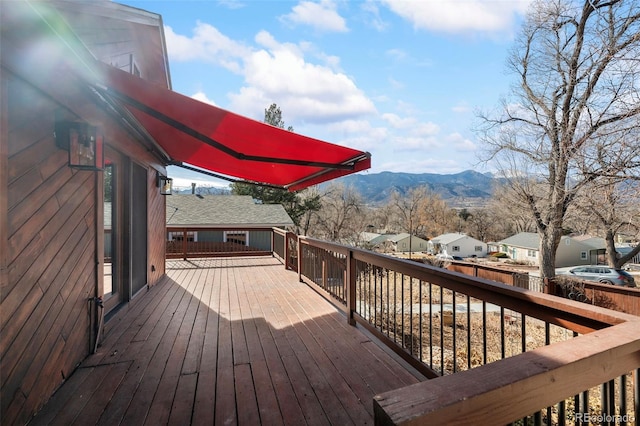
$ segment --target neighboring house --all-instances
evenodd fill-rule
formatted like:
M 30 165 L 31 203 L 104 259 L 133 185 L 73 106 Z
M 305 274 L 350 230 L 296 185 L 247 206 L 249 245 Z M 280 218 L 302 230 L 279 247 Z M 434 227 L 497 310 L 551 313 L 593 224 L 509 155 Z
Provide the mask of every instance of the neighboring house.
M 407 233 L 396 234 L 387 239 L 392 245 L 394 251 L 402 253 L 407 252 L 422 252 L 427 250 L 428 241 L 423 239 L 416 236 L 411 236 Z
M 452 256 L 469 257 L 485 257 L 487 254 L 487 244 L 481 241 L 462 233 L 446 233 L 430 239 L 428 249 L 429 253 L 434 254 L 445 253 Z
M 2 364 L 0 411 L 1 424 L 26 424 L 87 355 L 97 348 L 103 325 L 118 308 L 146 294 L 145 289 L 158 283 L 165 275 L 166 239 L 166 197 L 160 193 L 165 186 L 168 165 L 192 165 L 209 172 L 295 190 L 371 167 L 368 153 L 334 145 L 255 121 L 172 92 L 162 18 L 157 14 L 105 0 L 64 0 L 36 1 L 0 1 L 0 318 L 0 357 Z M 308 160 L 308 152 L 314 152 L 313 161 Z
M 566 236 L 562 236 L 556 254 L 556 268 L 566 267 L 576 265 L 595 264 L 599 263 L 599 257 L 604 253 L 605 243 L 603 238 L 597 238 L 580 236 L 576 237 Z M 538 233 L 523 232 L 507 238 L 496 243 L 498 250 L 507 253 L 513 260 L 529 262 L 532 265 L 539 265 L 539 247 L 540 241 Z
M 271 233 L 270 229 L 274 227 L 285 228 L 293 227 L 294 223 L 281 204 L 263 204 L 255 202 L 251 196 L 227 195 L 205 195 L 172 195 L 167 198 L 166 207 L 167 225 L 168 231 L 167 240 L 183 239 L 183 232 L 170 229 L 175 227 L 188 228 L 188 237 L 191 241 L 208 242 L 227 242 L 231 241 L 260 250 L 272 251 Z
M 408 233 L 394 234 L 361 233 L 361 238 L 364 242 L 364 246 L 370 249 L 376 249 L 383 252 L 396 252 L 403 253 L 411 251 L 412 252 L 422 252 L 426 250 L 428 241 L 413 235 L 410 240 Z

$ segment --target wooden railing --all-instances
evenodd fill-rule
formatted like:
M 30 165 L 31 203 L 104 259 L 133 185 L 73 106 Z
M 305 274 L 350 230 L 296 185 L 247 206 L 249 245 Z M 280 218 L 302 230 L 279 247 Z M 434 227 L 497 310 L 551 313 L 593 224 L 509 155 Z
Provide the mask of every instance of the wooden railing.
M 274 252 L 274 256 L 278 258 L 284 263 L 286 268 L 291 270 L 298 271 L 298 239 L 297 234 L 277 228 L 273 228 L 272 240 L 272 244 Z
M 522 424 L 587 424 L 601 418 L 616 421 L 638 422 L 640 415 L 640 390 L 638 386 L 640 367 L 640 318 L 634 316 L 413 262 L 300 236 L 298 247 L 299 278 L 313 287 L 346 312 L 350 323 L 364 326 L 431 380 L 376 396 L 374 403 L 377 424 L 505 424 L 518 421 Z
M 273 252 L 272 239 L 273 228 L 247 228 L 237 227 L 233 228 L 223 227 L 200 227 L 196 228 L 180 227 L 166 227 L 166 258 L 181 258 L 185 260 L 189 258 L 225 256 L 267 255 L 271 256 Z

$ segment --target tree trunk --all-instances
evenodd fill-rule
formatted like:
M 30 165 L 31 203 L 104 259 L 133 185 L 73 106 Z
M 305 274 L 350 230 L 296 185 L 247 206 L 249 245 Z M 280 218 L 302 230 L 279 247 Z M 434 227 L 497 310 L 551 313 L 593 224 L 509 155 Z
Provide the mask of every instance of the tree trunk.
M 546 232 L 540 233 L 540 268 L 541 278 L 551 278 L 556 275 L 555 270 L 557 248 L 560 240 L 561 234 L 560 230 L 556 231 L 549 227 Z
M 617 264 L 617 253 L 615 249 L 614 233 L 609 229 L 607 229 L 605 240 L 606 244 L 606 252 L 607 264 L 612 267 L 617 267 L 616 262 Z

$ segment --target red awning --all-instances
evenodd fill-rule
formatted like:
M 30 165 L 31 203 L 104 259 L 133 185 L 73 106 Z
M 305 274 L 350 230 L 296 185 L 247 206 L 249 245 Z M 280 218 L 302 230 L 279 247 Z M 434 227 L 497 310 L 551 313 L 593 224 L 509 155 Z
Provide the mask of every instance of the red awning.
M 99 64 L 105 76 L 103 92 L 123 104 L 144 128 L 149 135 L 162 147 L 174 162 L 185 163 L 220 174 L 253 182 L 280 186 L 293 191 L 339 177 L 370 168 L 370 154 L 308 137 L 241 116 L 152 84 L 135 76 L 110 66 Z

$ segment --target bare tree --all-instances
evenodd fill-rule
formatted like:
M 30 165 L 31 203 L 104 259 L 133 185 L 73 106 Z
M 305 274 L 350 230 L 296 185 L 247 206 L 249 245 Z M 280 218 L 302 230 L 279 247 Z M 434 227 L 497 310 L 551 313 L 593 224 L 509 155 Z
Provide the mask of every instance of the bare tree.
M 638 166 L 638 142 L 630 143 L 630 136 L 638 131 L 640 110 L 640 68 L 637 61 L 640 56 L 640 2 L 616 0 L 584 0 L 580 2 L 565 0 L 540 0 L 533 3 L 520 36 L 510 56 L 508 67 L 518 77 L 518 84 L 513 89 L 511 98 L 503 100 L 499 114 L 481 114 L 487 153 L 486 160 L 494 160 L 522 204 L 526 205 L 540 235 L 541 274 L 543 278 L 554 276 L 556 252 L 562 234 L 565 215 L 581 188 L 604 175 L 619 176 L 631 167 Z M 623 163 L 610 163 L 614 157 Z
M 617 178 L 600 180 L 603 181 L 585 190 L 578 200 L 577 209 L 583 213 L 583 218 L 588 218 L 593 222 L 597 223 L 604 232 L 605 236 L 607 256 L 607 262 L 610 266 L 619 268 L 640 252 L 640 243 L 628 253 L 620 256 L 616 253 L 615 242 L 617 234 L 621 231 L 625 231 L 637 241 L 640 231 L 640 207 L 638 203 L 640 196 L 639 184 L 633 181 L 617 182 Z
M 326 189 L 320 197 L 321 208 L 316 214 L 314 218 L 315 224 L 312 229 L 314 230 L 314 236 L 332 241 L 355 245 L 358 240 L 359 234 L 364 231 L 365 224 L 363 223 L 362 216 L 363 204 L 360 194 L 352 187 L 337 183 L 332 183 Z
M 392 192 L 391 203 L 394 208 L 397 222 L 400 228 L 409 234 L 409 256 L 411 259 L 412 245 L 412 237 L 417 234 L 422 226 L 419 216 L 421 207 L 424 206 L 424 202 L 428 195 L 428 188 L 423 186 L 413 188 L 402 194 L 397 191 Z

